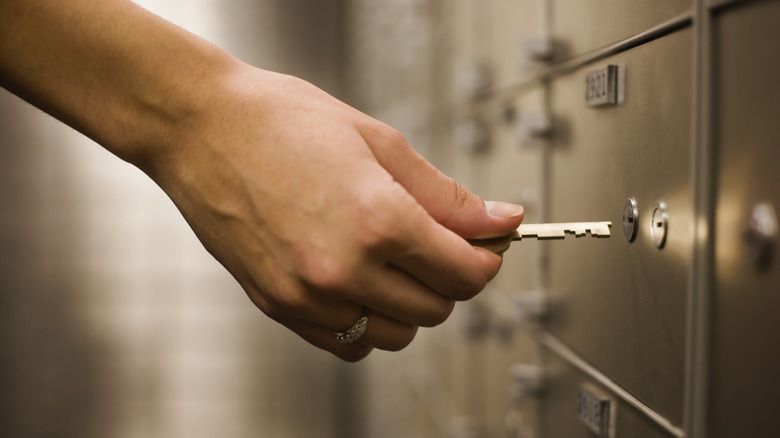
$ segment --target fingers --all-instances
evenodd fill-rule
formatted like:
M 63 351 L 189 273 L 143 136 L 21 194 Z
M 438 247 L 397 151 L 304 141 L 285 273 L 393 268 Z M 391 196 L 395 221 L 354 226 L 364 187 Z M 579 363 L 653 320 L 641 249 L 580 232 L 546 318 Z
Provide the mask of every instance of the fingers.
M 402 135 L 393 129 L 379 122 L 363 127 L 363 135 L 378 161 L 417 201 L 436 221 L 465 239 L 479 239 L 502 236 L 510 233 L 519 226 L 523 218 L 523 207 L 513 204 L 490 202 L 486 204 L 482 199 L 442 173 L 415 151 Z
M 474 247 L 447 229 L 436 229 L 437 224 L 429 224 L 430 230 L 420 230 L 421 237 L 414 244 L 414 251 L 398 255 L 391 261 L 397 266 L 437 293 L 448 299 L 461 301 L 470 299 L 483 290 L 485 286 L 499 271 L 502 261 L 502 257 L 483 248 Z
M 361 285 L 360 289 L 352 292 L 349 299 L 367 308 L 406 324 L 425 327 L 432 327 L 442 323 L 451 313 L 454 307 L 454 301 L 443 296 L 395 266 L 374 264 L 364 270 L 362 275 L 357 279 L 357 283 Z
M 397 321 L 378 313 L 367 312 L 368 321 L 366 330 L 359 339 L 351 343 L 344 344 L 337 342 L 335 332 L 347 329 L 349 325 L 335 329 L 330 325 L 323 325 L 298 319 L 286 320 L 279 321 L 310 343 L 334 354 L 344 360 L 352 362 L 360 360 L 365 357 L 374 349 L 393 351 L 401 350 L 411 343 L 417 333 L 418 327 Z M 364 313 L 356 313 L 357 315 L 350 325 Z
M 455 300 L 469 299 L 484 288 L 485 284 L 495 276 L 501 265 L 502 257 L 482 248 L 474 247 L 457 234 L 438 223 L 405 191 L 399 190 L 397 198 L 387 204 L 385 208 L 393 219 L 385 223 L 392 229 L 384 234 L 393 244 L 378 243 L 374 245 L 378 249 L 377 256 L 396 266 L 420 283 L 446 299 Z M 382 248 L 388 248 L 383 253 Z
M 339 344 L 335 339 L 334 333 L 323 327 L 309 322 L 297 320 L 291 321 L 279 321 L 312 345 L 332 353 L 343 360 L 350 362 L 356 362 L 366 357 L 374 348 L 358 342 L 347 344 Z
M 398 267 L 388 263 L 384 255 L 360 255 L 360 265 L 340 276 L 342 280 L 325 282 L 302 278 L 278 287 L 271 293 L 265 291 L 261 282 L 249 282 L 246 287 L 249 296 L 260 309 L 274 319 L 302 319 L 337 330 L 350 325 L 364 308 L 409 325 L 431 327 L 442 323 L 451 313 L 454 307 L 454 301 L 441 292 L 432 289 L 418 279 Z M 501 259 L 488 251 L 484 251 L 497 260 Z M 458 283 L 458 276 L 451 281 Z

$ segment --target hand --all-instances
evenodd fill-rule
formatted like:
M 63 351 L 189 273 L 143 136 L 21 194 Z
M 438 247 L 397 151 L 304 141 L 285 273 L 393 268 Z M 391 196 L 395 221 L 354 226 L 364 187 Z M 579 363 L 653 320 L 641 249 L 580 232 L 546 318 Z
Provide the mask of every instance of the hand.
M 486 204 L 420 158 L 398 132 L 364 115 L 301 80 L 248 67 L 215 46 L 152 15 L 128 0 L 19 1 L 0 3 L 0 85 L 14 91 L 148 173 L 173 200 L 206 248 L 229 270 L 260 309 L 310 342 L 347 360 L 359 360 L 374 348 L 397 350 L 410 343 L 419 326 L 433 326 L 447 319 L 456 300 L 468 299 L 481 290 L 499 269 L 502 258 L 486 250 L 470 246 L 463 238 L 487 238 L 509 233 L 523 220 L 520 207 L 498 203 Z M 356 343 L 338 344 L 333 332 L 347 328 L 368 310 L 368 330 Z
M 207 111 L 197 115 L 180 134 L 177 145 L 148 170 L 171 197 L 207 249 L 233 274 L 260 310 L 312 343 L 350 361 L 362 359 L 373 348 L 399 350 L 414 338 L 418 326 L 434 326 L 444 321 L 453 309 L 454 301 L 471 298 L 498 272 L 502 258 L 486 250 L 470 246 L 463 238 L 493 237 L 509 233 L 522 221 L 522 208 L 506 204 L 488 203 L 497 215 L 488 214 L 483 202 L 421 158 L 398 132 L 341 103 L 304 81 L 246 67 L 211 97 Z M 357 343 L 337 344 L 333 331 L 347 329 L 365 310 L 369 311 L 368 329 Z

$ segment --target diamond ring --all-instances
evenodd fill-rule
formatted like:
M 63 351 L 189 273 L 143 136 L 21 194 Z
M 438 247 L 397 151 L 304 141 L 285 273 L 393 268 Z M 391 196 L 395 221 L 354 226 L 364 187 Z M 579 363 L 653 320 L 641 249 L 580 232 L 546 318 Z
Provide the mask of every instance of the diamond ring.
M 365 310 L 363 315 L 347 329 L 343 331 L 336 331 L 335 335 L 337 343 L 346 344 L 351 343 L 359 339 L 365 332 L 367 328 L 368 318 Z

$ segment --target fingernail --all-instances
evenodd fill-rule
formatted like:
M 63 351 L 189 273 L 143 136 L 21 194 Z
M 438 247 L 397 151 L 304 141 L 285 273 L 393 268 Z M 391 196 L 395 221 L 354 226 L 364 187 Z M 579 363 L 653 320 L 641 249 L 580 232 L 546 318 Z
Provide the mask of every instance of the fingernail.
M 489 214 L 496 217 L 505 218 L 512 218 L 517 217 L 523 214 L 524 210 L 523 206 L 503 202 L 493 201 L 485 201 L 485 205 L 487 210 Z

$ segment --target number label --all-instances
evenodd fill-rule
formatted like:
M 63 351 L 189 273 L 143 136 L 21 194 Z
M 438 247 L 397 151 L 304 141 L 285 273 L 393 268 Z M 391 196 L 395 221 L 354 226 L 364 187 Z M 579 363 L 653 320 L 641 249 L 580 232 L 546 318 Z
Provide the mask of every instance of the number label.
M 622 102 L 622 84 L 623 80 L 622 69 L 616 65 L 609 65 L 601 69 L 587 73 L 585 80 L 585 96 L 586 104 L 590 106 L 594 106 L 615 105 Z
M 614 438 L 614 414 L 613 403 L 605 394 L 589 383 L 585 383 L 580 386 L 578 397 L 578 416 L 580 420 L 600 438 Z

